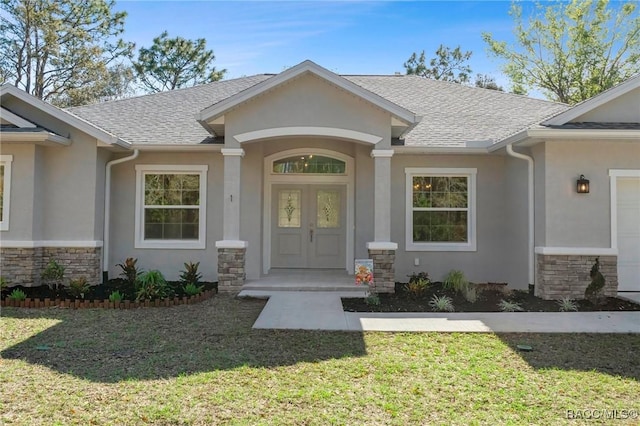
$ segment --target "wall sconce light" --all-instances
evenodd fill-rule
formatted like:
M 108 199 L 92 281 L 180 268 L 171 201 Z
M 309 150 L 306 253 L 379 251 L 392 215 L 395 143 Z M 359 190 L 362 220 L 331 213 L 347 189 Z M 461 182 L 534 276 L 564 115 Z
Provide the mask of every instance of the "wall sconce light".
M 589 180 L 585 178 L 585 176 L 581 174 L 578 180 L 577 181 L 577 193 L 581 194 L 585 194 L 590 192 Z

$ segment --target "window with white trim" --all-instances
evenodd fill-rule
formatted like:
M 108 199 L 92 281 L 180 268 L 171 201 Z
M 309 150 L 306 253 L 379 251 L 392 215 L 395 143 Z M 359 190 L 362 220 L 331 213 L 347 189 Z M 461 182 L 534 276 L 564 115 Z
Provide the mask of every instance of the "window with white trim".
M 475 198 L 477 169 L 466 168 L 462 169 L 454 168 L 406 168 L 406 196 L 407 200 L 406 213 L 406 251 L 476 251 L 475 230 Z
M 137 182 L 136 187 L 136 211 L 135 248 L 170 248 L 205 249 L 206 215 L 206 186 L 208 166 L 204 165 L 136 165 Z
M 11 167 L 13 159 L 13 155 L 0 155 L 0 230 L 5 231 L 9 229 L 10 198 L 11 182 Z

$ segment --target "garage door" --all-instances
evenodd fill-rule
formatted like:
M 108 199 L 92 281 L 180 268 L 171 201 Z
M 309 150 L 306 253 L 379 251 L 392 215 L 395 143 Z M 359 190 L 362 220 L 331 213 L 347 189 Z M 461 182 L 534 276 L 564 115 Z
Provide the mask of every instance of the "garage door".
M 625 177 L 619 177 L 617 181 L 617 217 L 618 261 L 619 291 L 640 291 L 640 178 L 636 177 L 629 178 Z

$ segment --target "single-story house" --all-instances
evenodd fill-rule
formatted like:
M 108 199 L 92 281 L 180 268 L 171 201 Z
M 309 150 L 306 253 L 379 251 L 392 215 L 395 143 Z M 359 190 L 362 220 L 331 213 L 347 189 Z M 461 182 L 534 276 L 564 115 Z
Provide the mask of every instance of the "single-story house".
M 541 298 L 582 297 L 594 259 L 599 256 L 608 296 L 620 291 L 640 291 L 640 75 L 576 106 L 408 75 L 337 75 L 308 60 L 275 75 L 255 75 L 166 92 L 62 110 L 35 98 L 10 85 L 1 86 L 0 223 L 1 274 L 12 284 L 39 285 L 41 270 L 51 258 L 65 264 L 68 277 L 86 276 L 93 284 L 118 275 L 117 263 L 134 256 L 145 269 L 158 269 L 174 280 L 185 261 L 199 261 L 205 279 L 219 281 L 219 291 L 238 292 L 246 280 L 257 280 L 275 268 L 335 268 L 353 273 L 354 259 L 373 258 L 376 292 L 389 292 L 411 272 L 426 271 L 437 281 L 452 269 L 461 270 L 474 282 L 507 282 L 511 287 L 525 289 L 531 283 Z

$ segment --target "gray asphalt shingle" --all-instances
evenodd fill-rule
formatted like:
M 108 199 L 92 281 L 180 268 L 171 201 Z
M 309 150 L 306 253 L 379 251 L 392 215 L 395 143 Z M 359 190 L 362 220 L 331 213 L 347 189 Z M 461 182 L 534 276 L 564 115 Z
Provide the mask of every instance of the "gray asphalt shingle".
M 459 84 L 403 75 L 385 76 L 343 76 L 348 80 L 367 90 L 377 94 L 423 117 L 422 121 L 405 137 L 405 145 L 442 147 L 463 146 L 468 142 L 487 141 L 494 143 L 510 135 L 567 109 L 566 105 L 490 90 L 464 86 Z M 220 81 L 190 88 L 73 108 L 69 111 L 132 143 L 147 144 L 197 144 L 209 137 L 208 132 L 195 120 L 195 115 L 203 109 L 272 77 L 272 75 L 256 75 L 236 79 Z

